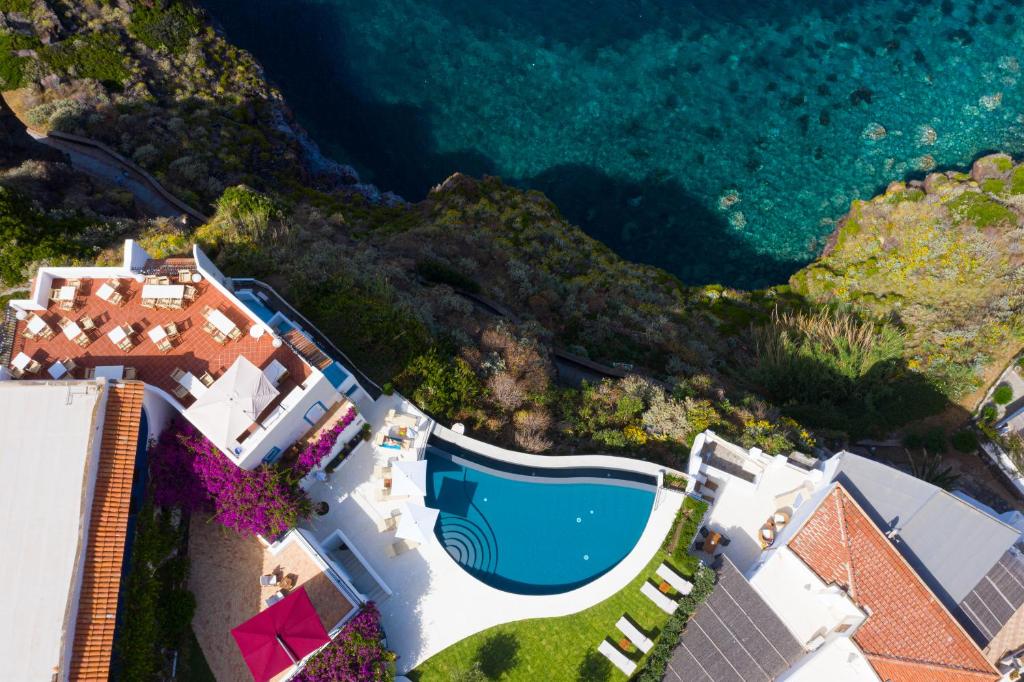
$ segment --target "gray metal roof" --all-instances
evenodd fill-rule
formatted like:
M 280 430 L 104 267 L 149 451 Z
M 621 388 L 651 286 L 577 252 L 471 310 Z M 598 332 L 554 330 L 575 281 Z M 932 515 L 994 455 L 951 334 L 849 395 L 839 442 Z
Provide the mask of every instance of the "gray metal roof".
M 1018 539 L 1017 530 L 937 487 L 891 467 L 848 452 L 842 452 L 835 478 L 844 486 L 884 532 L 894 530 L 893 543 L 933 591 L 956 613 L 956 604 L 965 597 Z
M 996 635 L 1009 619 L 1024 603 L 1024 556 L 1015 546 L 1007 551 L 978 584 L 967 595 L 959 604 L 961 611 L 969 621 L 964 627 L 979 641 L 989 642 Z
M 778 617 L 726 556 L 714 591 L 690 619 L 669 662 L 664 679 L 673 682 L 769 682 L 786 670 L 804 653 L 803 648 Z

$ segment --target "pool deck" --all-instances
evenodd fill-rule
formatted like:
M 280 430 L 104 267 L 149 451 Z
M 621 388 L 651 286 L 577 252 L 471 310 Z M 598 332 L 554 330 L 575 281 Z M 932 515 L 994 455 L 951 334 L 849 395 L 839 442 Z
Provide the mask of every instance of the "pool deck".
M 530 618 L 561 616 L 577 612 L 600 602 L 622 589 L 644 568 L 661 545 L 683 500 L 683 494 L 663 489 L 656 497 L 656 505 L 636 546 L 623 561 L 595 581 L 570 592 L 554 595 L 526 595 L 507 593 L 484 584 L 461 569 L 433 535 L 428 543 L 394 558 L 387 557 L 386 548 L 395 541 L 394 532 L 377 532 L 375 519 L 400 503 L 375 501 L 375 491 L 380 482 L 372 480 L 374 449 L 370 443 L 361 444 L 328 481 L 315 483 L 308 490 L 314 501 L 325 500 L 331 505 L 328 515 L 312 519 L 303 525 L 319 541 L 325 541 L 338 528 L 393 593 L 378 602 L 390 648 L 398 653 L 398 673 L 407 672 L 443 649 L 475 633 L 501 623 Z M 513 453 L 460 436 L 438 426 L 435 434 L 487 455 L 535 465 L 542 461 L 547 466 L 609 466 L 655 473 L 664 467 L 637 460 L 604 456 L 543 457 Z M 358 404 L 361 413 L 376 427 L 382 424 L 387 410 L 394 405 L 399 396 L 383 396 L 377 401 Z

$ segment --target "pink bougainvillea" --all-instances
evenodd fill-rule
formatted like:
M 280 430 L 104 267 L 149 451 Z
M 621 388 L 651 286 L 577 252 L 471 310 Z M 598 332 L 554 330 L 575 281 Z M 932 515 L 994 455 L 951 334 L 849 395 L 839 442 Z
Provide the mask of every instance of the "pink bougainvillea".
M 239 468 L 188 422 L 174 422 L 164 432 L 150 454 L 155 503 L 164 506 L 179 506 L 185 510 L 211 512 L 222 524 L 243 534 L 277 535 L 294 526 L 299 519 L 309 514 L 311 504 L 305 493 L 283 472 L 271 466 L 263 465 L 252 471 Z
M 296 478 L 300 479 L 306 475 L 324 459 L 330 452 L 341 434 L 355 419 L 357 414 L 355 408 L 350 408 L 339 422 L 323 433 L 315 442 L 308 445 L 299 453 L 294 465 L 294 470 Z
M 382 645 L 383 633 L 381 629 L 379 613 L 373 603 L 369 601 L 354 618 L 347 623 L 333 641 L 309 660 L 306 665 L 293 679 L 297 682 L 381 682 L 392 679 L 391 665 L 396 656 Z

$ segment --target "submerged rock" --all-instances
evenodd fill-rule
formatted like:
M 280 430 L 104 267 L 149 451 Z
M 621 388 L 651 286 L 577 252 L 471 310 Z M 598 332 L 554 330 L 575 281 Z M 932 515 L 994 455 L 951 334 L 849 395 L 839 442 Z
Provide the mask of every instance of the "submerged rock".
M 1003 96 L 1002 92 L 998 92 L 991 95 L 982 96 L 979 100 L 979 105 L 987 111 L 992 111 L 999 107 L 1002 101 Z
M 937 133 L 934 128 L 928 125 L 922 125 L 917 130 L 917 140 L 919 144 L 926 145 L 934 145 L 937 140 Z
M 886 128 L 877 122 L 873 122 L 866 127 L 862 133 L 862 138 L 872 141 L 878 141 L 885 138 L 888 134 Z
M 738 191 L 739 190 L 731 189 L 721 195 L 718 201 L 718 205 L 719 209 L 724 211 L 741 202 L 741 197 Z

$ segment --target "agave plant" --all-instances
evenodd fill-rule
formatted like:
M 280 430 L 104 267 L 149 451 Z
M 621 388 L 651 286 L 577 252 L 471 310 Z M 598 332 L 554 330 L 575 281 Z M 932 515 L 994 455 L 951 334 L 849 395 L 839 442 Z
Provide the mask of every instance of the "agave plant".
M 917 478 L 948 491 L 952 489 L 960 478 L 960 474 L 953 471 L 952 467 L 948 465 L 942 465 L 941 457 L 938 453 L 930 454 L 925 450 L 921 450 L 921 459 L 915 459 L 909 449 L 905 449 L 910 465 L 912 474 Z

